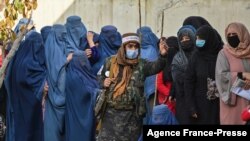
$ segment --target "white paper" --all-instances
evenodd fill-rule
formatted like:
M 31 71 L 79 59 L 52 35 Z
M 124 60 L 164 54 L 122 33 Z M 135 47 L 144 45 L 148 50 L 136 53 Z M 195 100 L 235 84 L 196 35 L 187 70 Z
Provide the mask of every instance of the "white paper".
M 247 99 L 250 100 L 250 89 L 246 90 L 240 87 L 232 87 L 231 90 L 231 92 L 235 93 L 235 94 Z

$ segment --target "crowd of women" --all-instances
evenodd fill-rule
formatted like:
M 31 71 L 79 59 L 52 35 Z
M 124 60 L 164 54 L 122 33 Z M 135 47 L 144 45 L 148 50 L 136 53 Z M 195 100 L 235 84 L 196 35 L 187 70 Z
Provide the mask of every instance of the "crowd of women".
M 38 34 L 32 22 L 29 23 L 31 28 L 22 41 L 18 50 L 9 63 L 0 95 L 0 111 L 6 121 L 5 141 L 90 141 L 94 140 L 103 141 L 136 141 L 141 137 L 142 125 L 155 124 L 167 125 L 171 124 L 190 125 L 200 124 L 207 125 L 245 125 L 250 118 L 249 103 L 250 98 L 244 95 L 250 95 L 250 33 L 243 23 L 234 22 L 230 23 L 225 28 L 225 42 L 223 42 L 221 36 L 205 18 L 197 16 L 190 16 L 183 21 L 183 25 L 177 32 L 177 36 L 164 37 L 158 38 L 148 26 L 139 27 L 134 33 L 126 33 L 121 35 L 116 27 L 112 25 L 107 25 L 101 28 L 100 34 L 87 30 L 79 16 L 69 16 L 64 25 L 58 24 L 43 27 Z M 104 94 L 104 100 L 99 114 L 95 113 L 95 107 L 101 94 Z M 21 19 L 15 30 L 18 35 L 20 27 L 28 23 L 28 19 Z M 8 47 L 5 52 L 9 51 L 12 47 Z

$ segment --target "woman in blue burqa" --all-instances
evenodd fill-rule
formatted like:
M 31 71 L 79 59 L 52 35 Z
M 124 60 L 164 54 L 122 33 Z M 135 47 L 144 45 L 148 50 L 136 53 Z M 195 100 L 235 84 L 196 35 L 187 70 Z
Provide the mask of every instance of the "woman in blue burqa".
M 67 30 L 68 38 L 76 50 L 80 50 L 85 51 L 85 53 L 88 57 L 91 64 L 92 65 L 98 61 L 99 57 L 99 53 L 96 45 L 89 45 L 89 41 L 88 38 L 89 34 L 85 26 L 81 20 L 82 19 L 78 16 L 69 16 L 67 19 L 65 26 Z M 98 42 L 99 34 L 92 32 L 90 33 L 93 34 L 92 38 L 89 40 L 94 43 Z
M 137 34 L 141 35 L 141 49 L 140 47 L 141 54 L 141 58 L 145 59 L 149 61 L 155 61 L 158 59 L 159 53 L 158 44 L 157 44 L 159 40 L 157 36 L 152 32 L 151 28 L 147 26 L 140 27 L 142 28 L 137 29 Z M 152 75 L 147 77 L 144 83 L 144 92 L 146 96 L 147 100 L 146 104 L 147 106 L 147 112 L 146 117 L 144 120 L 144 124 L 149 124 L 151 112 L 152 111 L 154 95 L 155 91 L 155 85 L 156 75 Z
M 87 37 L 86 36 L 87 30 L 85 26 L 82 22 L 80 17 L 78 16 L 69 16 L 67 19 L 65 26 L 67 31 L 67 35 L 70 42 L 74 44 L 75 49 L 80 49 L 79 46 L 80 48 L 81 38 Z
M 23 18 L 21 19 L 20 19 L 14 30 L 15 33 L 18 34 L 20 32 L 21 26 L 24 26 L 29 23 L 28 28 L 29 30 L 36 31 L 34 25 L 33 20 L 28 21 L 30 20 L 27 18 Z M 28 34 L 24 35 L 27 37 L 27 35 L 30 35 Z
M 45 47 L 45 51 L 46 63 L 48 74 L 47 78 L 49 89 L 47 98 L 45 104 L 44 127 L 44 131 L 45 129 L 44 135 L 45 141 L 64 141 L 65 139 L 65 97 L 66 95 L 65 90 L 65 86 L 66 72 L 65 67 L 68 61 L 68 57 L 72 56 L 73 48 L 68 41 L 66 28 L 62 25 L 57 24 L 52 26 L 51 30 L 46 40 Z
M 99 44 L 98 51 L 100 54 L 100 59 L 93 65 L 92 70 L 94 75 L 97 75 L 98 71 L 100 72 L 102 71 L 99 71 L 103 65 L 107 57 L 109 57 L 116 54 L 118 50 L 121 45 L 122 42 L 120 33 L 118 32 L 116 27 L 111 25 L 107 25 L 107 26 L 102 27 L 101 32 L 99 38 Z
M 40 32 L 42 36 L 43 40 L 44 44 L 45 43 L 49 33 L 50 33 L 50 29 L 51 31 L 52 26 L 45 26 L 41 28 Z
M 96 78 L 91 71 L 91 66 L 86 55 L 85 56 L 84 52 L 79 50 L 79 51 L 74 52 L 72 60 L 69 63 L 66 70 L 67 71 L 66 78 L 66 111 L 65 113 L 66 141 L 91 141 L 95 140 L 95 123 L 94 110 L 95 100 L 96 94 L 98 90 L 98 84 Z
M 7 110 L 7 128 L 6 141 L 43 141 L 43 135 L 44 137 L 43 128 L 42 107 L 41 103 L 44 87 L 46 76 L 46 70 L 44 48 L 42 37 L 38 32 L 32 31 L 29 37 L 24 40 L 21 44 L 16 54 L 9 64 L 5 81 L 5 85 L 7 90 L 8 95 Z

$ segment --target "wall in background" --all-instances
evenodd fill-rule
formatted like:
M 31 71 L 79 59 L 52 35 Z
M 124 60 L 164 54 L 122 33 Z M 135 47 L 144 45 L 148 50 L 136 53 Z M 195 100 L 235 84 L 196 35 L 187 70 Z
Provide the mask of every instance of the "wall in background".
M 142 21 L 142 25 L 150 26 L 159 37 L 161 32 L 162 14 L 162 10 L 165 9 L 164 14 L 164 36 L 176 35 L 176 33 L 182 24 L 183 20 L 187 17 L 193 15 L 197 15 L 205 17 L 210 22 L 212 26 L 216 28 L 224 38 L 224 29 L 230 22 L 237 21 L 244 23 L 249 29 L 250 25 L 250 0 L 175 0 L 141 0 Z M 138 0 L 38 0 L 39 5 L 37 10 L 33 13 L 33 18 L 36 24 L 38 30 L 45 25 L 51 25 L 55 23 L 59 23 L 64 24 L 68 16 L 73 15 L 77 15 L 81 16 L 84 23 L 88 30 L 99 32 L 102 26 L 110 24 L 115 25 L 121 33 L 130 32 L 135 32 L 139 25 L 139 15 Z

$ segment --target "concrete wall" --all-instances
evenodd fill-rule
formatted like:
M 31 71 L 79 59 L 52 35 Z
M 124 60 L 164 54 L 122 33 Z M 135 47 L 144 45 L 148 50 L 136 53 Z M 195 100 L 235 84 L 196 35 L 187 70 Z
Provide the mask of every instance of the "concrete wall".
M 249 29 L 250 25 L 250 0 L 141 0 L 142 16 L 142 25 L 149 25 L 157 35 L 160 36 L 161 28 L 161 17 L 162 11 L 164 8 L 164 36 L 176 35 L 176 33 L 182 24 L 183 20 L 187 17 L 193 15 L 197 15 L 205 17 L 219 32 L 224 39 L 224 29 L 231 21 L 238 21 L 244 23 Z M 82 17 L 82 19 L 88 30 L 91 30 L 99 32 L 102 26 L 112 24 L 116 26 L 121 33 L 130 32 L 135 32 L 138 27 L 139 27 L 138 0 L 38 0 L 38 9 L 35 11 L 33 16 L 38 30 L 45 25 L 50 25 L 56 23 L 65 23 L 67 17 L 71 15 L 78 15 Z

